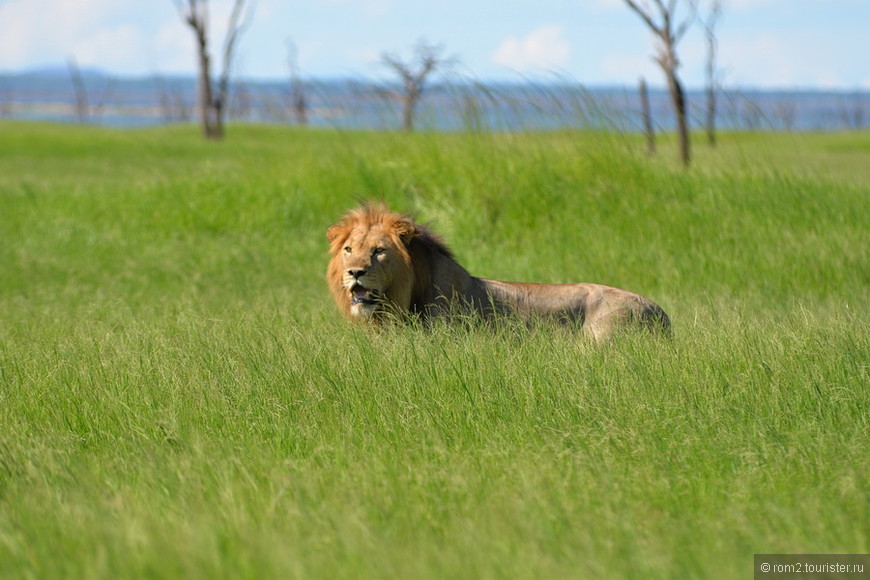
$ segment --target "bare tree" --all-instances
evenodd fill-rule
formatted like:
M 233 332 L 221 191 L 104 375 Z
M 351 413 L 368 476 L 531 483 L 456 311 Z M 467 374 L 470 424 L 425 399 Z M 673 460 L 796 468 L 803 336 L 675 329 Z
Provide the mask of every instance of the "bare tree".
M 255 100 L 251 90 L 244 82 L 236 82 L 234 86 L 233 94 L 229 104 L 231 104 L 229 113 L 230 117 L 237 119 L 248 120 L 254 119 L 255 105 Z
M 865 108 L 861 98 L 860 93 L 857 93 L 850 98 L 844 98 L 840 104 L 839 109 L 839 115 L 846 129 L 861 130 L 864 126 L 865 112 Z
M 792 131 L 796 128 L 797 112 L 798 111 L 796 102 L 792 99 L 788 99 L 776 103 L 773 110 L 772 117 L 778 121 L 781 128 L 787 131 Z
M 290 73 L 290 94 L 291 104 L 297 125 L 304 126 L 308 124 L 308 101 L 305 84 L 301 79 L 299 74 L 298 53 L 295 43 L 288 39 L 286 42 L 288 57 L 288 65 Z
M 639 90 L 641 105 L 641 111 L 643 120 L 644 132 L 646 139 L 648 154 L 652 156 L 656 153 L 656 140 L 649 99 L 648 88 L 645 79 L 641 77 L 640 81 Z
M 731 106 L 734 123 L 741 128 L 751 131 L 759 130 L 765 125 L 766 117 L 762 108 L 749 94 L 738 93 L 728 96 Z
M 164 122 L 168 123 L 179 122 L 186 122 L 190 117 L 192 113 L 192 106 L 185 97 L 183 88 L 176 83 L 169 81 L 165 81 L 161 76 L 157 76 L 155 80 L 155 89 L 157 93 L 157 101 L 160 114 Z
M 452 64 L 456 59 L 441 57 L 444 50 L 443 45 L 431 45 L 424 40 L 420 40 L 415 47 L 415 54 L 411 61 L 403 62 L 396 55 L 388 53 L 382 54 L 381 60 L 384 65 L 391 69 L 399 76 L 402 83 L 402 91 L 398 94 L 403 106 L 403 129 L 408 132 L 413 131 L 415 112 L 424 91 L 428 76 L 438 69 Z
M 87 89 L 82 74 L 74 57 L 69 57 L 67 61 L 67 66 L 73 88 L 75 102 L 74 107 L 75 114 L 77 119 L 80 124 L 87 124 L 89 115 L 89 107 Z
M 0 117 L 4 118 L 8 117 L 12 117 L 14 110 L 14 93 L 12 87 L 4 84 L 0 93 Z
M 642 6 L 635 0 L 624 0 L 628 7 L 640 17 L 658 39 L 657 55 L 655 59 L 664 72 L 676 116 L 680 151 L 680 157 L 684 165 L 688 166 L 691 158 L 688 125 L 686 95 L 677 73 L 679 63 L 676 51 L 676 47 L 694 19 L 697 11 L 697 0 L 688 0 L 690 14 L 678 25 L 674 21 L 679 0 L 668 0 L 666 5 L 664 0 L 652 0 L 652 7 L 645 1 Z M 658 14 L 654 14 L 653 6 Z
M 702 22 L 707 45 L 706 66 L 706 95 L 707 99 L 706 110 L 706 121 L 705 125 L 708 143 L 711 147 L 716 145 L 716 96 L 718 84 L 716 64 L 717 48 L 716 28 L 722 12 L 722 5 L 721 0 L 711 0 L 710 12 Z
M 75 58 L 71 56 L 67 61 L 67 66 L 73 88 L 75 102 L 73 106 L 77 120 L 81 124 L 85 124 L 89 122 L 94 118 L 98 118 L 109 104 L 114 90 L 114 82 L 110 79 L 104 82 L 100 96 L 95 105 L 91 104 L 91 100 L 88 92 L 87 85 Z
M 216 85 L 213 79 L 211 57 L 209 50 L 209 33 L 208 0 L 174 0 L 182 19 L 193 30 L 196 42 L 199 74 L 198 79 L 199 108 L 203 133 L 207 139 L 219 139 L 223 138 L 231 66 L 237 42 L 247 24 L 248 17 L 244 16 L 246 0 L 235 0 L 229 19 L 223 47 L 222 71 Z

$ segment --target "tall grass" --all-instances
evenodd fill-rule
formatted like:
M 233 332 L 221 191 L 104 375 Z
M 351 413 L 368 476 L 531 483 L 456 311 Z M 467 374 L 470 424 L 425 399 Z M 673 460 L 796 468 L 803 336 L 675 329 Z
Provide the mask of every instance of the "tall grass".
M 863 167 L 842 162 L 867 143 L 854 136 L 735 141 L 695 172 L 672 171 L 636 157 L 631 139 L 590 133 L 408 136 L 234 128 L 224 145 L 201 143 L 192 129 L 121 132 L 3 124 L 0 138 L 0 577 L 746 577 L 755 552 L 867 552 L 870 547 L 870 474 L 867 203 Z M 555 329 L 414 327 L 371 333 L 340 321 L 324 290 L 325 228 L 356 201 L 373 195 L 412 212 L 441 232 L 471 272 L 495 278 L 557 282 L 587 280 L 629 287 L 661 302 L 674 320 L 675 339 L 651 342 L 631 335 L 599 348 Z M 795 171 L 785 159 L 790 148 L 819 165 Z M 824 169 L 833 162 L 846 168 L 832 180 Z

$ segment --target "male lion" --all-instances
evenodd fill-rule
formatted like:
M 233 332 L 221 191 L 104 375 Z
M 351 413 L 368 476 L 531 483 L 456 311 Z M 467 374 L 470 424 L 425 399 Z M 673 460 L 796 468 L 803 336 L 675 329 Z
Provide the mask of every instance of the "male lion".
M 406 216 L 390 211 L 385 205 L 369 203 L 349 213 L 326 231 L 332 257 L 327 268 L 327 281 L 338 308 L 350 319 L 378 323 L 386 316 L 414 316 L 424 320 L 457 312 L 478 314 L 485 320 L 502 315 L 517 316 L 529 320 L 541 318 L 580 326 L 586 334 L 600 342 L 619 328 L 642 327 L 669 333 L 670 320 L 662 308 L 643 296 L 621 289 L 590 283 L 562 284 L 537 284 L 504 282 L 474 277 L 456 262 L 450 250 L 438 237 Z

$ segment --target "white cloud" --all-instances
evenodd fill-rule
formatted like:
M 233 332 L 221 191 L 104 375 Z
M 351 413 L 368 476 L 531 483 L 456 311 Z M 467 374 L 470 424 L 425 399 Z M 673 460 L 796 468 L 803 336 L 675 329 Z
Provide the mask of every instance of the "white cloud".
M 193 38 L 190 29 L 184 25 L 172 1 L 164 0 L 149 6 L 137 0 L 9 0 L 0 4 L 0 69 L 19 69 L 42 64 L 60 65 L 72 57 L 82 67 L 96 67 L 122 74 L 138 75 L 156 71 L 172 73 L 191 73 L 195 67 Z M 211 0 L 210 7 L 212 56 L 218 58 L 233 0 Z
M 634 83 L 641 74 L 655 84 L 663 83 L 661 72 L 652 59 L 656 46 L 640 19 L 626 7 L 624 0 L 580 0 L 573 9 L 562 0 L 518 2 L 481 32 L 477 18 L 456 19 L 469 5 L 467 0 L 436 0 L 427 4 L 393 0 L 320 0 L 293 4 L 282 0 L 248 0 L 256 7 L 250 27 L 238 44 L 238 73 L 256 76 L 286 76 L 285 38 L 291 35 L 299 45 L 299 63 L 308 74 L 380 74 L 386 72 L 378 63 L 381 51 L 406 49 L 420 35 L 448 45 L 478 75 L 499 77 L 509 69 L 526 74 L 558 70 L 587 82 Z M 98 67 L 117 74 L 195 73 L 194 37 L 178 15 L 173 0 L 0 0 L 0 72 L 44 65 L 62 65 L 71 56 L 83 67 Z M 866 34 L 859 24 L 867 19 L 869 0 L 829 0 L 823 3 L 782 0 L 723 0 L 725 11 L 719 33 L 719 65 L 727 85 L 867 87 Z M 698 87 L 703 81 L 704 41 L 697 27 L 693 27 L 678 48 L 682 63 L 680 73 L 687 87 Z M 210 37 L 213 58 L 219 68 L 220 48 L 233 0 L 209 0 L 212 26 Z M 476 14 L 502 10 L 495 0 L 482 0 L 474 5 Z M 540 14 L 551 14 L 541 26 Z
M 154 38 L 154 48 L 152 56 L 156 62 L 151 63 L 154 70 L 163 74 L 189 74 L 195 70 L 195 45 L 192 33 L 183 24 L 179 18 L 165 20 L 160 26 Z
M 115 1 L 111 0 L 79 0 L 75 3 L 64 0 L 11 0 L 0 6 L 0 67 L 16 68 L 29 65 L 36 61 L 46 62 L 63 60 L 74 54 L 84 64 L 96 64 L 96 58 L 104 59 L 107 54 L 93 54 L 98 44 L 113 35 L 119 40 L 131 41 L 131 26 L 105 26 L 100 23 L 128 9 L 132 0 Z M 88 58 L 80 57 L 78 52 L 88 53 Z M 97 37 L 104 36 L 102 41 Z
M 139 61 L 144 50 L 146 42 L 142 31 L 131 25 L 121 25 L 114 27 L 100 29 L 87 38 L 77 39 L 70 52 L 81 65 L 97 67 L 124 73 L 126 68 L 133 62 Z
M 551 69 L 563 67 L 567 65 L 571 52 L 570 44 L 564 37 L 564 30 L 562 26 L 556 25 L 545 25 L 537 28 L 522 38 L 510 37 L 503 41 L 496 50 L 492 57 L 494 63 L 523 72 L 532 71 L 538 69 Z
M 756 85 L 776 87 L 801 86 L 821 86 L 828 87 L 844 84 L 830 61 L 830 55 L 819 51 L 814 43 L 798 35 L 784 35 L 766 34 L 752 38 L 738 37 L 734 38 L 728 37 L 721 39 L 721 65 L 725 72 L 727 81 L 741 85 Z

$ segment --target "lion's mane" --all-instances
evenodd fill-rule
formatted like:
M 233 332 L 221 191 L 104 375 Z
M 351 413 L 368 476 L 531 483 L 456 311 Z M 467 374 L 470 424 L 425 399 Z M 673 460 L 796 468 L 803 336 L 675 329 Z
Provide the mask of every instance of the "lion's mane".
M 394 313 L 417 313 L 425 310 L 425 302 L 433 286 L 441 286 L 444 281 L 435 279 L 436 272 L 435 263 L 443 260 L 454 261 L 453 253 L 437 235 L 414 221 L 411 217 L 391 211 L 386 205 L 370 202 L 349 212 L 327 231 L 331 257 L 327 271 L 327 282 L 336 304 L 345 315 L 351 315 L 351 296 L 346 286 L 342 250 L 355 230 L 366 232 L 376 228 L 381 229 L 389 240 L 390 250 L 394 251 L 398 259 L 390 261 L 391 285 L 387 288 L 381 288 L 385 304 Z

